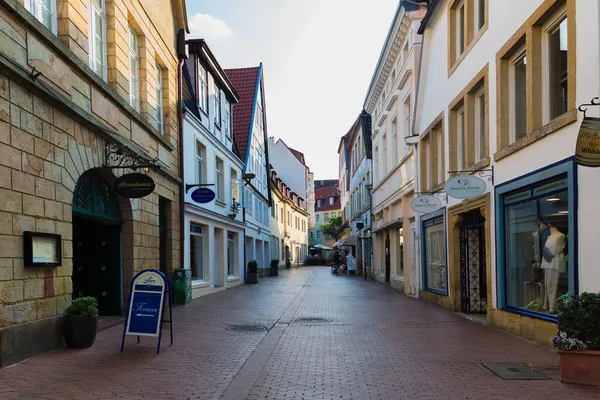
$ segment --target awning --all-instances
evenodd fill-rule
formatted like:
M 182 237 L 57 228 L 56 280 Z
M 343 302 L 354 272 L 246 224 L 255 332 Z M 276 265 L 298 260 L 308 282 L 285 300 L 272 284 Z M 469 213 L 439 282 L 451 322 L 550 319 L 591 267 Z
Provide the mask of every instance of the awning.
M 352 235 L 347 238 L 343 240 L 343 244 L 347 246 L 356 246 L 356 235 Z
M 394 220 L 383 225 L 373 230 L 373 233 L 380 231 L 398 227 L 401 227 L 403 224 L 402 218 L 397 218 L 399 219 Z

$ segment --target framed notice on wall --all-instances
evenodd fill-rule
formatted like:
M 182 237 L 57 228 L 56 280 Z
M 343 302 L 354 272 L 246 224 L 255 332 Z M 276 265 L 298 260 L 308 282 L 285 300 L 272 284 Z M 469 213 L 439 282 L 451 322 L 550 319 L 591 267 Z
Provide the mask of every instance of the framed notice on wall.
M 27 267 L 51 267 L 60 266 L 62 262 L 61 241 L 61 235 L 45 233 L 25 231 L 24 234 L 24 265 Z

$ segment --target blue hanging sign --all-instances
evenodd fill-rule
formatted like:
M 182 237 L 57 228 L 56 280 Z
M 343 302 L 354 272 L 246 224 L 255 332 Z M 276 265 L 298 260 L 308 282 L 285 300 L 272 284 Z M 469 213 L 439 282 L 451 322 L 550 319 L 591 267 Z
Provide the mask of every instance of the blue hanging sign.
M 123 351 L 125 336 L 130 335 L 134 335 L 138 337 L 138 344 L 140 336 L 149 336 L 154 337 L 159 336 L 157 354 L 159 353 L 163 322 L 169 322 L 171 331 L 171 344 L 173 344 L 172 333 L 172 315 L 171 311 L 170 286 L 168 279 L 161 271 L 148 269 L 140 272 L 133 279 L 130 287 L 129 306 L 125 324 L 122 342 L 121 351 Z M 165 305 L 166 299 L 169 299 L 169 321 L 163 321 Z
M 192 200 L 198 203 L 208 203 L 214 200 L 216 196 L 214 191 L 208 188 L 201 187 L 194 190 L 191 194 L 191 196 Z

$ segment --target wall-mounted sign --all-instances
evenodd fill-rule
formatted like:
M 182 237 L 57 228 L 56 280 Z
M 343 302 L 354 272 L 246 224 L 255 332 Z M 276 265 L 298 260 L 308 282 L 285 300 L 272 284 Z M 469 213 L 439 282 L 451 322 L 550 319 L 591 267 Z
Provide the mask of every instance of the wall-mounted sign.
M 423 195 L 425 196 L 420 196 L 412 200 L 410 204 L 411 209 L 416 212 L 421 214 L 425 214 L 429 213 L 434 212 L 442 208 L 442 204 L 441 200 L 436 197 L 432 195 Z
M 214 191 L 208 188 L 201 187 L 194 190 L 191 194 L 191 196 L 192 200 L 198 203 L 208 203 L 214 200 L 216 196 Z
M 168 279 L 161 271 L 148 269 L 140 272 L 133 279 L 130 287 L 129 306 L 124 328 L 121 351 L 123 351 L 125 336 L 130 335 L 138 336 L 138 343 L 140 336 L 144 336 L 159 337 L 158 341 L 157 354 L 159 353 L 163 322 L 169 322 L 171 331 L 171 344 L 173 343 L 172 338 L 172 320 L 170 286 Z M 165 305 L 166 299 L 169 299 L 169 321 L 163 321 Z
M 115 192 L 124 197 L 131 198 L 139 198 L 144 197 L 153 192 L 155 188 L 155 184 L 152 178 L 147 175 L 140 173 L 131 173 L 129 174 L 123 175 L 114 182 L 114 188 Z
M 487 186 L 485 181 L 479 177 L 468 175 L 459 175 L 448 179 L 444 188 L 448 195 L 460 199 L 469 199 L 474 198 L 484 193 Z
M 49 267 L 60 266 L 62 262 L 61 241 L 61 235 L 54 234 L 24 231 L 24 266 L 29 267 Z
M 600 167 L 600 118 L 585 117 L 580 128 L 576 144 L 576 148 L 575 159 L 577 164 L 589 167 Z

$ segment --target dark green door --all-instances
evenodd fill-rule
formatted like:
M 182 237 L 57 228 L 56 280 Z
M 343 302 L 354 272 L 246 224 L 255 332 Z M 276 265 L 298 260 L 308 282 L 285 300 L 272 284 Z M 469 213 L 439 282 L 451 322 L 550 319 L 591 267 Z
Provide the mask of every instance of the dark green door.
M 83 174 L 77 182 L 73 200 L 73 297 L 93 296 L 97 298 L 99 303 L 99 314 L 104 315 L 121 315 L 121 222 L 118 202 L 110 186 L 96 170 L 90 170 Z

